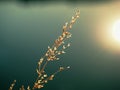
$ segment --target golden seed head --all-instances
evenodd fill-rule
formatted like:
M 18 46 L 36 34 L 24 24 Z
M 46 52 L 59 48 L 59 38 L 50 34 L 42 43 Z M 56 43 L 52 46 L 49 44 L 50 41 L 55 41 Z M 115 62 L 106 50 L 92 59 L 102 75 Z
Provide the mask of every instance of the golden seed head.
M 48 82 L 48 80 L 53 80 L 54 76 L 56 73 L 56 71 L 54 74 L 48 77 L 44 70 L 45 70 L 46 64 L 47 66 L 46 62 L 45 64 L 42 63 L 44 59 L 47 59 L 49 61 L 58 60 L 60 59 L 56 57 L 56 56 L 66 52 L 63 50 L 70 46 L 70 43 L 68 43 L 65 47 L 64 43 L 64 39 L 65 41 L 66 39 L 71 37 L 72 34 L 69 32 L 67 31 L 72 28 L 72 26 L 76 20 L 76 19 L 80 17 L 80 11 L 78 10 L 75 14 L 75 16 L 73 16 L 71 21 L 68 23 L 67 21 L 63 27 L 63 31 L 61 36 L 58 37 L 58 39 L 56 39 L 52 47 L 48 46 L 47 54 L 46 52 L 45 54 L 45 58 L 41 58 L 38 63 L 38 68 L 36 69 L 38 76 L 38 77 L 34 85 L 33 89 L 38 89 L 42 88 L 44 84 Z M 59 67 L 58 71 L 57 72 L 64 71 L 62 70 L 68 69 L 71 67 L 69 66 L 65 67 L 65 68 L 63 67 Z M 15 85 L 16 80 L 14 80 L 13 85 L 12 83 L 9 90 L 12 90 L 14 85 Z M 56 50 L 62 45 L 64 46 L 60 47 L 63 49 L 61 50 Z M 23 85 L 20 89 L 21 90 L 25 90 Z M 27 90 L 30 90 L 30 88 L 28 85 Z M 41 64 L 43 64 L 41 68 L 40 67 Z

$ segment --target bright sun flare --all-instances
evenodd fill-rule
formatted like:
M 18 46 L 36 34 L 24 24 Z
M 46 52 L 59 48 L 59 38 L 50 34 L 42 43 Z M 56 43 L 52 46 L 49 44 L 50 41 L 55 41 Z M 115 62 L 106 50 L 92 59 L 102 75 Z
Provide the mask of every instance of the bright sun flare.
M 112 35 L 113 33 L 113 37 L 116 41 L 120 42 L 120 20 L 119 20 L 115 22 L 113 26 L 113 32 Z

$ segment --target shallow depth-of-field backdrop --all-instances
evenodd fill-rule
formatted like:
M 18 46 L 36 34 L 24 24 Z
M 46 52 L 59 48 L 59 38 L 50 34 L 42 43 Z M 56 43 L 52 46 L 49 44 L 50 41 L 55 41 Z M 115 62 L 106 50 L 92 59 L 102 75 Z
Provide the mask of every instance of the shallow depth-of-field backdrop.
M 57 75 L 54 80 L 49 82 L 42 90 L 120 90 L 120 44 L 114 41 L 114 39 L 109 35 L 112 30 L 114 21 L 120 18 L 120 4 L 119 0 L 60 0 L 55 0 L 57 1 L 51 0 L 47 1 L 41 0 L 13 0 L 11 1 L 0 1 L 0 90 L 7 90 L 14 79 L 18 80 L 17 81 L 15 88 L 18 87 L 18 89 L 21 85 L 25 85 L 25 87 L 33 85 L 33 83 L 37 76 L 36 71 L 37 63 L 40 57 L 46 52 L 48 45 L 52 45 L 55 39 L 60 35 L 62 31 L 62 27 L 65 22 L 71 20 L 71 18 L 74 14 L 75 10 L 80 9 L 80 17 L 73 26 L 72 31 L 71 29 L 72 37 L 69 41 L 71 42 L 71 47 L 66 50 L 67 53 L 61 56 L 60 57 L 60 61 L 52 62 L 47 66 L 48 73 L 56 71 L 59 66 L 72 66 L 69 70 L 62 72 Z

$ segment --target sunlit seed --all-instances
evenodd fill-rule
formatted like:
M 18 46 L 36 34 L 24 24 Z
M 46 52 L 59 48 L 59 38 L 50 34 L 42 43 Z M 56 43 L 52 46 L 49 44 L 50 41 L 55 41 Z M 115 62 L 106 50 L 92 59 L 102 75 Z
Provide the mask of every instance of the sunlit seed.
M 68 22 L 66 22 L 65 25 L 66 27 L 68 24 Z
M 66 42 L 62 41 L 62 45 L 63 44 Z
M 62 36 L 65 37 L 65 33 L 63 33 Z
M 39 65 L 42 63 L 38 62 L 38 66 Z
M 44 58 L 39 59 L 42 61 L 43 59 Z
M 30 90 L 30 86 L 29 87 L 28 85 L 27 90 Z
M 74 19 L 73 15 L 72 18 L 73 19 Z
M 55 48 L 54 46 L 54 50 L 57 50 L 56 46 Z
M 65 53 L 65 51 L 62 51 L 62 53 Z
M 48 49 L 50 49 L 50 46 L 48 46 Z
M 59 38 L 62 38 L 62 36 L 59 36 Z
M 40 65 L 42 63 L 44 59 L 42 57 L 39 62 Z
M 70 67 L 71 66 L 66 67 L 69 69 Z
M 11 86 L 14 86 L 14 84 L 11 84 Z
M 41 79 L 44 79 L 44 77 L 41 77 Z
M 51 75 L 51 77 L 54 77 L 54 75 Z
M 63 49 L 67 49 L 66 48 L 63 44 Z
M 59 58 L 56 58 L 56 60 L 59 60 Z
M 66 30 L 66 26 L 63 26 L 63 29 Z
M 46 56 L 48 56 L 47 52 L 45 55 Z
M 38 69 L 37 68 L 36 70 L 39 75 L 40 73 Z
M 70 44 L 69 42 L 67 46 L 68 46 L 69 48 Z
M 50 52 L 52 52 L 52 49 L 49 49 Z
M 77 18 L 79 18 L 79 15 L 77 15 Z
M 40 84 L 41 80 L 38 80 L 38 84 Z
M 58 52 L 58 56 L 59 55 L 62 53 Z
M 38 85 L 38 89 L 42 88 L 44 86 L 42 85 Z
M 70 33 L 69 36 L 70 37 L 73 35 Z
M 51 75 L 49 79 L 49 80 L 53 80 L 54 75 Z
M 48 58 L 46 59 L 49 61 L 52 59 Z
M 44 77 L 47 77 L 47 74 L 45 74 Z
M 60 69 L 59 67 L 60 71 L 64 70 L 64 67 L 60 67 Z
M 45 84 L 46 83 L 49 81 L 45 80 Z
M 70 38 L 71 36 L 71 34 L 67 35 L 67 38 Z
M 72 26 L 72 25 L 70 25 L 69 27 L 71 30 Z
M 67 37 L 68 38 L 70 38 L 69 34 Z

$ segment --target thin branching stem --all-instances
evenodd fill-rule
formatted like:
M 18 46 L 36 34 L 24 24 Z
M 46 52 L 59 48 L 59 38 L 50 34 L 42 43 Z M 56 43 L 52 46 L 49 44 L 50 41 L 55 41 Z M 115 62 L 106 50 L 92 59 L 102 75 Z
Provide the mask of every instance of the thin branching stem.
M 64 50 L 70 46 L 69 42 L 67 45 L 64 45 L 64 42 L 71 37 L 72 34 L 68 31 L 72 28 L 72 27 L 75 22 L 76 22 L 77 18 L 79 18 L 80 14 L 80 13 L 79 9 L 78 11 L 76 11 L 75 15 L 74 15 L 69 23 L 67 21 L 65 24 L 62 29 L 62 34 L 56 39 L 51 47 L 48 46 L 48 50 L 46 52 L 43 57 L 42 56 L 38 62 L 38 65 L 36 70 L 38 75 L 36 79 L 32 88 L 30 89 L 30 86 L 27 87 L 27 90 L 31 90 L 39 89 L 43 88 L 45 83 L 46 83 L 50 80 L 53 80 L 54 76 L 58 73 L 64 70 L 66 70 L 70 68 L 69 66 L 67 67 L 59 67 L 59 69 L 55 72 L 52 74 L 48 76 L 46 72 L 45 71 L 46 67 L 48 63 L 48 62 L 58 60 L 60 59 L 56 56 L 66 53 L 65 52 Z M 11 85 L 9 89 L 9 90 L 13 90 L 13 88 L 15 84 L 16 80 L 11 84 Z M 19 89 L 21 90 L 25 90 L 24 86 L 22 85 L 23 86 Z M 63 47 L 60 47 L 61 46 Z

